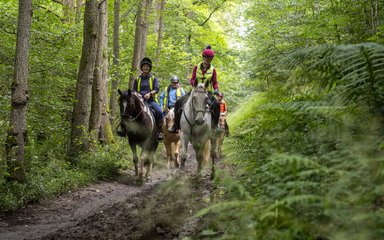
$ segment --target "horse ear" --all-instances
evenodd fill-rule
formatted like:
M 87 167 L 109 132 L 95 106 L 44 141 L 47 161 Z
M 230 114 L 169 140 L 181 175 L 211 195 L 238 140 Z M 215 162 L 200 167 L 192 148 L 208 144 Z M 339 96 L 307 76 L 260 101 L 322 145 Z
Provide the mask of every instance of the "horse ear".
M 209 87 L 209 81 L 206 81 L 204 85 L 206 89 L 207 88 Z
M 118 89 L 119 96 L 120 95 L 122 95 L 122 93 L 120 89 Z
M 132 92 L 131 89 L 128 89 L 128 96 L 130 96 Z
M 193 86 L 196 87 L 198 84 L 198 80 L 199 79 L 195 78 Z

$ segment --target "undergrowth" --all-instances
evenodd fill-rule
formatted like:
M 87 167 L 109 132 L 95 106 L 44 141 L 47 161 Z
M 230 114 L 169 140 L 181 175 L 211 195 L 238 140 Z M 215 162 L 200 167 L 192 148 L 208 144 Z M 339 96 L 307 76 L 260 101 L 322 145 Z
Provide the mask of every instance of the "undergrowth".
M 0 212 L 5 212 L 18 209 L 27 204 L 56 196 L 60 194 L 89 184 L 99 180 L 113 179 L 117 174 L 119 169 L 125 169 L 132 166 L 131 154 L 125 139 L 112 145 L 106 146 L 99 146 L 91 152 L 80 157 L 80 161 L 75 165 L 70 164 L 65 157 L 65 153 L 58 150 L 63 148 L 56 148 L 53 142 L 45 142 L 46 146 L 36 146 L 31 143 L 28 147 L 28 157 L 26 162 L 27 168 L 27 179 L 26 183 L 19 183 L 12 181 L 8 181 L 3 172 L 0 181 Z
M 211 206 L 203 210 L 198 214 L 209 216 L 203 232 L 221 233 L 219 239 L 384 239 L 384 142 L 382 113 L 383 99 L 383 92 L 379 91 L 383 77 L 381 73 L 382 57 L 382 46 L 366 44 L 308 49 L 294 54 L 293 58 L 297 58 L 287 75 L 285 81 L 278 79 L 268 93 L 258 94 L 229 117 L 232 138 L 228 139 L 225 149 L 226 162 L 238 168 L 233 176 L 219 176 L 217 180 L 221 198 Z M 357 93 L 353 86 L 354 82 L 364 89 L 364 85 L 378 87 Z M 328 56 L 317 59 L 316 53 L 325 51 Z M 349 66 L 351 59 L 360 57 L 357 65 Z M 283 64 L 278 66 L 281 73 L 286 65 Z M 370 95 L 375 96 L 374 101 L 368 101 Z M 360 76 L 366 77 L 366 81 L 362 82 Z

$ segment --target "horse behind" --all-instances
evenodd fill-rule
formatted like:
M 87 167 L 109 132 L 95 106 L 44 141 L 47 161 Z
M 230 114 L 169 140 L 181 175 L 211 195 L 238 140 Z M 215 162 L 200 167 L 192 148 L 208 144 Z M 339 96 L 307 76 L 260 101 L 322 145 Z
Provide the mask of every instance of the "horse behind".
M 174 112 L 174 108 L 171 108 L 166 115 L 163 120 L 164 122 L 162 132 L 163 132 L 164 140 L 164 144 L 166 149 L 167 161 L 167 166 L 170 170 L 172 162 L 174 165 L 174 167 L 178 168 L 180 163 L 179 155 L 180 149 L 180 133 L 170 133 L 169 131 L 172 127 L 174 123 L 175 114 Z
M 218 157 L 221 157 L 222 155 L 222 145 L 224 141 L 224 138 L 226 134 L 226 127 L 225 129 L 226 121 L 226 115 L 223 113 L 220 114 L 219 122 L 219 126 L 221 131 L 220 132 L 218 135 L 217 140 L 217 153 Z
M 157 125 L 148 105 L 144 101 L 140 94 L 133 92 L 130 90 L 122 92 L 123 91 L 117 90 L 120 96 L 119 99 L 120 113 L 122 120 L 122 127 L 126 130 L 130 147 L 133 154 L 133 160 L 135 168 L 135 174 L 140 182 L 142 181 L 144 165 L 146 168 L 145 179 L 149 179 L 154 161 L 155 153 L 159 143 L 156 140 Z M 137 145 L 141 148 L 140 158 L 138 158 L 137 151 Z
M 209 81 L 205 84 L 195 81 L 195 85 L 191 92 L 189 97 L 183 108 L 180 124 L 181 136 L 180 134 L 181 144 L 181 169 L 185 168 L 185 163 L 187 156 L 188 144 L 191 143 L 195 152 L 197 163 L 197 174 L 200 175 L 204 158 L 204 148 L 208 145 L 210 140 L 211 145 L 210 152 L 210 157 L 212 161 L 212 166 L 211 179 L 213 179 L 215 173 L 214 164 L 216 156 L 216 142 L 215 137 L 211 129 L 212 118 L 211 113 L 207 107 L 207 103 L 208 97 L 206 88 L 208 87 Z

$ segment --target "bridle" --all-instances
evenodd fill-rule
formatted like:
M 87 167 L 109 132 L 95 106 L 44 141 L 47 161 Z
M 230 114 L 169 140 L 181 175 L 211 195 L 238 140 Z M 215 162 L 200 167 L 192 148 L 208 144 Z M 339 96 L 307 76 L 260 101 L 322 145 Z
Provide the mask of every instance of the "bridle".
M 143 106 L 142 109 L 135 115 L 137 116 L 133 117 L 133 114 L 136 108 L 130 108 L 130 112 L 127 114 L 125 114 L 127 106 L 125 106 L 124 109 L 123 114 L 120 114 L 121 117 L 128 117 L 127 121 L 135 121 L 140 115 L 143 111 L 144 110 Z M 128 103 L 127 99 L 126 101 L 125 99 L 126 103 Z M 124 103 L 123 104 L 124 106 Z
M 197 110 L 195 109 L 194 98 L 193 94 L 195 93 L 202 94 L 206 94 L 206 91 L 204 90 L 202 91 L 201 89 L 200 91 L 195 89 L 191 94 L 192 94 L 191 96 L 192 114 L 192 118 L 193 120 L 197 113 L 202 112 L 204 114 L 206 112 L 206 108 L 204 106 L 204 109 L 199 109 Z M 191 123 L 186 115 L 185 111 L 182 111 L 186 120 L 190 126 L 191 127 L 195 125 L 195 122 Z

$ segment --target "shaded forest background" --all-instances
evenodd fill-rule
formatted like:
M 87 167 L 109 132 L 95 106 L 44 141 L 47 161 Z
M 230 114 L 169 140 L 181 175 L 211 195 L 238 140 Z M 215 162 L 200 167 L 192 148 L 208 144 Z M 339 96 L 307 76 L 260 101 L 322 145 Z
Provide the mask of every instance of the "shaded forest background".
M 215 53 L 213 63 L 218 70 L 220 89 L 225 95 L 230 110 L 229 119 L 232 136 L 225 141 L 225 161 L 235 169 L 231 176 L 224 172 L 215 180 L 221 197 L 215 204 L 199 213 L 215 216 L 216 221 L 209 221 L 203 234 L 208 236 L 221 232 L 223 239 L 384 239 L 383 134 L 384 93 L 383 0 L 268 1 L 207 0 L 163 1 L 86 1 L 108 4 L 108 46 L 103 53 L 109 64 L 106 82 L 108 86 L 108 101 L 113 102 L 114 88 L 127 89 L 130 77 L 137 75 L 134 65 L 136 31 L 138 18 L 140 6 L 146 2 L 148 11 L 145 55 L 154 60 L 153 72 L 160 78 L 161 89 L 165 87 L 172 75 L 178 75 L 186 88 L 193 66 L 200 61 L 203 48 L 210 43 Z M 2 211 L 17 209 L 30 202 L 53 196 L 96 180 L 110 178 L 120 169 L 133 167 L 126 141 L 110 135 L 108 142 L 91 139 L 92 147 L 77 154 L 75 164 L 71 152 L 71 132 L 78 74 L 82 52 L 85 2 L 73 0 L 74 5 L 68 5 L 69 1 L 33 0 L 33 11 L 30 40 L 28 85 L 29 93 L 26 121 L 27 131 L 24 163 L 26 182 L 11 181 L 5 150 L 11 107 L 11 89 L 14 76 L 18 7 L 18 0 L 0 2 L 0 143 L 1 147 L 0 190 L 0 207 Z M 113 26 L 116 21 L 114 12 L 119 2 L 119 57 L 114 50 Z M 112 133 L 117 123 L 118 113 L 112 111 L 110 118 Z M 159 25 L 162 15 L 164 23 Z

